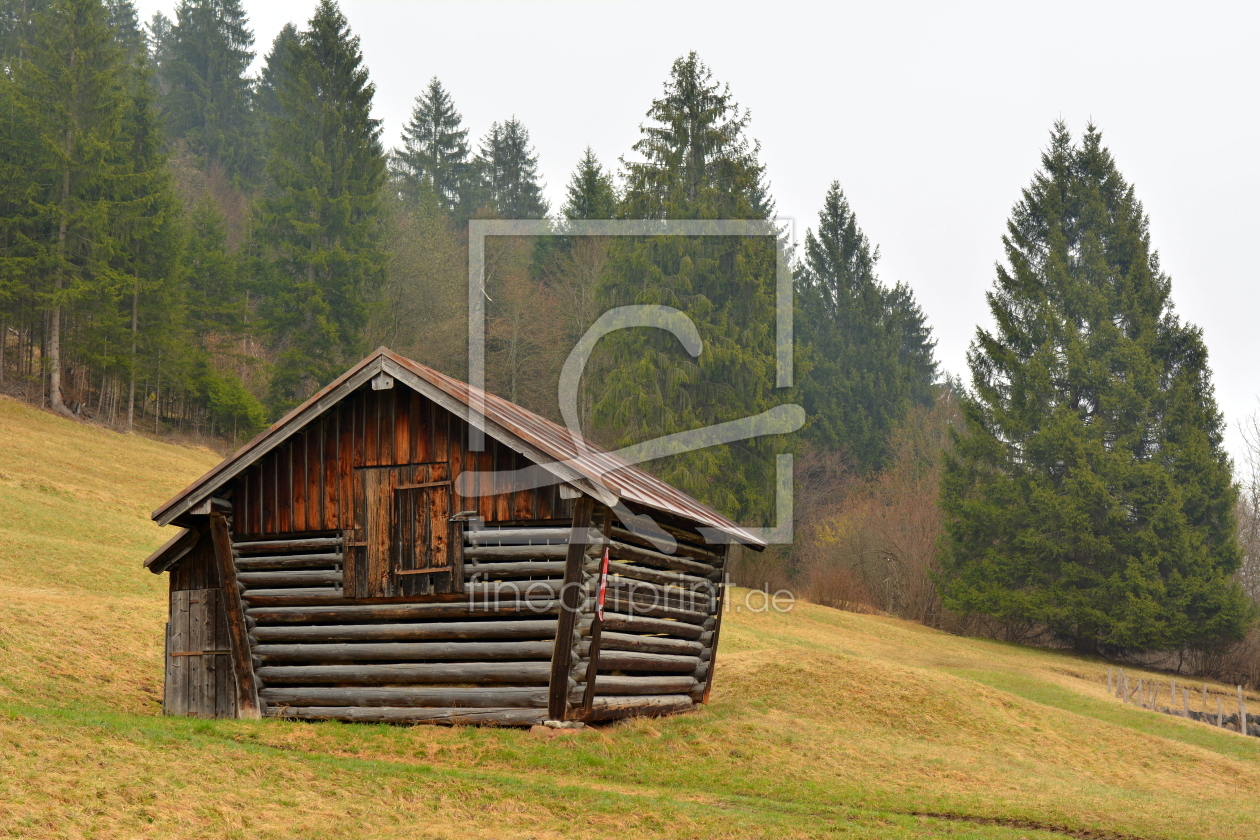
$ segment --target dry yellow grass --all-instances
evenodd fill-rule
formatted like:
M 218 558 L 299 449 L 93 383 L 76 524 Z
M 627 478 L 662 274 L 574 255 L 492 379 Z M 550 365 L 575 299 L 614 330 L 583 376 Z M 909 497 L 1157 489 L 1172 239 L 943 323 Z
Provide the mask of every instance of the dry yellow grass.
M 165 581 L 140 569 L 139 562 L 165 536 L 148 521 L 148 511 L 219 459 L 214 453 L 91 429 L 0 398 L 0 837 L 464 838 L 657 837 L 666 838 L 825 837 L 882 838 L 1251 838 L 1260 837 L 1260 805 L 1250 791 L 1260 783 L 1260 741 L 1121 705 L 1104 692 L 1105 662 L 954 636 L 896 620 L 801 605 L 788 614 L 733 611 L 725 619 L 713 704 L 695 715 L 615 725 L 568 738 L 541 738 L 522 731 L 172 719 L 159 716 Z

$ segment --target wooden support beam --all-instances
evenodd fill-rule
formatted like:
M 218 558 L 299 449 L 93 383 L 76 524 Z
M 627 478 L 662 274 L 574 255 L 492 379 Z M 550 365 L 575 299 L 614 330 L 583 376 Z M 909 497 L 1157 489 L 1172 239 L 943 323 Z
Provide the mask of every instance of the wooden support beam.
M 210 527 L 216 560 L 219 568 L 222 597 L 232 654 L 231 658 L 236 692 L 237 717 L 244 719 L 259 719 L 262 714 L 255 681 L 242 601 L 239 593 L 230 532 L 226 517 L 222 513 L 212 512 L 210 516 Z
M 726 598 L 728 594 L 728 586 L 724 572 L 718 586 L 717 597 L 714 598 L 714 624 L 709 649 L 710 655 L 708 663 L 707 677 L 704 681 L 704 685 L 701 702 L 707 704 L 709 699 L 712 685 L 722 619 L 723 615 L 726 610 Z M 728 542 L 723 553 L 723 565 L 725 565 L 725 556 L 729 553 L 732 543 Z
M 601 650 L 603 619 L 603 612 L 597 601 L 589 632 L 589 640 L 583 652 L 588 657 L 588 667 L 585 677 L 586 681 L 582 704 L 584 719 L 591 711 L 595 696 L 595 687 Z M 606 545 L 612 528 L 612 511 L 605 507 L 601 536 Z M 596 570 L 596 585 L 599 586 L 599 577 L 602 572 L 602 559 L 600 559 L 600 568 Z M 599 595 L 598 587 L 595 594 L 597 600 Z
M 561 608 L 558 620 L 550 678 L 548 712 L 552 720 L 565 720 L 568 708 L 569 674 L 572 663 L 572 651 L 577 612 L 585 595 L 582 591 L 583 573 L 582 567 L 592 515 L 594 502 L 590 497 L 584 496 L 574 502 L 574 512 L 566 559 L 564 585 L 560 593 Z

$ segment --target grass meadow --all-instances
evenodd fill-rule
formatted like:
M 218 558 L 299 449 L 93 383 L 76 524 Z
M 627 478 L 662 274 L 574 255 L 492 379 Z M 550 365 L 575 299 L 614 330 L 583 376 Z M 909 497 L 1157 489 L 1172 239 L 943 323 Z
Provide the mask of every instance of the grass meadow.
M 147 518 L 150 511 L 218 461 L 217 453 L 88 427 L 0 397 L 0 838 L 596 838 L 1093 838 L 1260 838 L 1260 740 L 1123 705 L 1105 693 L 1105 661 L 944 634 L 899 620 L 799 604 L 788 613 L 749 611 L 739 591 L 724 622 L 712 703 L 693 715 L 618 723 L 559 738 L 519 730 L 176 719 L 160 714 L 166 580 L 141 569 L 141 560 L 167 536 Z

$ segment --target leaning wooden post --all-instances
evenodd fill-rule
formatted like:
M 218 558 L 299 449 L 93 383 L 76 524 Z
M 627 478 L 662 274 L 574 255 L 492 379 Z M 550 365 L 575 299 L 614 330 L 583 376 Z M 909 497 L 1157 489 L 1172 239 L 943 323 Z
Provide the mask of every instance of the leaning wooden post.
M 1223 727 L 1223 718 L 1222 699 L 1218 694 L 1216 698 L 1217 702 L 1217 706 L 1216 725 L 1219 727 Z
M 1183 709 L 1184 715 L 1188 720 L 1191 716 L 1190 714 L 1189 695 L 1189 691 L 1187 687 L 1182 689 Z
M 1107 690 L 1109 694 L 1113 693 L 1112 669 L 1109 665 L 1106 680 Z
M 1208 715 L 1208 706 L 1207 699 L 1208 693 L 1207 684 L 1202 684 L 1202 710 L 1205 717 Z
M 593 616 L 589 638 L 588 666 L 582 704 L 584 718 L 592 713 L 595 696 L 602 631 L 602 604 L 598 602 L 601 592 L 597 589 L 596 596 L 597 602 L 595 612 Z M 608 556 L 613 515 L 612 508 L 605 508 L 602 530 L 604 542 L 604 559 Z M 600 585 L 605 584 L 605 560 L 601 557 L 599 580 Z
M 1245 702 L 1241 685 L 1237 685 L 1237 689 L 1239 710 L 1239 733 L 1243 735 L 1247 735 L 1247 716 Z
M 731 552 L 735 550 L 735 541 L 727 537 L 726 548 L 722 555 L 722 566 L 718 571 L 717 591 L 713 599 L 713 635 L 709 641 L 709 670 L 704 679 L 704 690 L 700 695 L 700 702 L 708 704 L 709 700 L 709 692 L 713 691 L 713 677 L 717 667 L 717 653 L 718 639 L 722 634 L 722 616 L 726 611 L 726 601 L 727 591 L 730 587 Z M 771 596 L 768 591 L 765 596 Z
M 1175 704 L 1178 696 L 1176 680 L 1175 678 L 1171 680 L 1170 691 L 1170 711 L 1174 712 L 1176 711 L 1172 708 Z
M 1129 701 L 1129 685 L 1128 676 L 1122 674 L 1122 683 L 1121 688 L 1122 702 L 1127 704 Z
M 566 719 L 572 658 L 573 638 L 577 614 L 584 597 L 583 566 L 594 502 L 590 497 L 584 495 L 574 502 L 574 512 L 566 557 L 564 581 L 561 592 L 561 604 L 552 658 L 549 691 L 548 714 L 551 720 L 561 721 Z
M 255 680 L 243 606 L 237 579 L 230 534 L 226 516 L 220 513 L 211 513 L 210 526 L 223 594 L 222 601 L 224 606 L 230 643 L 236 693 L 237 718 L 245 719 L 261 719 L 261 710 Z
M 1127 686 L 1125 675 L 1122 667 L 1119 669 L 1116 684 L 1116 695 L 1123 700 L 1124 696 L 1123 692 Z

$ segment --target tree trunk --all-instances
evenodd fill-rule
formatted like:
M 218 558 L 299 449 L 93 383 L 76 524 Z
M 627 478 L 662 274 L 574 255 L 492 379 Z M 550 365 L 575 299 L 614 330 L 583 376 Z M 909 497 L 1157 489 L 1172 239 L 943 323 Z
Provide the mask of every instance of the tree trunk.
M 66 244 L 71 186 L 71 166 L 73 143 L 73 124 L 66 127 L 64 145 L 65 161 L 62 180 L 60 215 L 58 230 L 58 263 L 55 274 L 54 290 L 54 301 L 49 320 L 50 324 L 48 343 L 49 389 L 49 401 L 52 409 L 66 416 L 73 416 L 64 403 L 61 391 L 61 308 L 59 292 L 63 289 Z M 69 66 L 72 73 L 77 53 L 72 48 L 69 59 Z
M 132 339 L 131 352 L 131 362 L 129 378 L 125 431 L 129 434 L 133 432 L 137 353 L 138 301 L 138 279 L 133 289 L 131 328 Z

